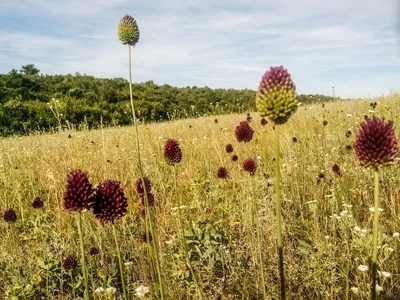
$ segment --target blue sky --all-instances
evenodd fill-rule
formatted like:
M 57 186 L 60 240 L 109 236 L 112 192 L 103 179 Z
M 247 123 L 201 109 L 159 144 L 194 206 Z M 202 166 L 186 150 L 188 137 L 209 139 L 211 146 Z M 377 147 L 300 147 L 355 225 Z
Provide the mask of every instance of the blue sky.
M 79 72 L 100 77 L 128 77 L 127 61 L 128 49 L 119 43 L 116 32 L 119 19 L 125 14 L 130 14 L 137 20 L 141 33 L 140 41 L 133 50 L 133 75 L 135 83 L 153 80 L 157 83 L 178 86 L 207 86 L 215 88 L 257 89 L 260 78 L 270 66 L 283 65 L 289 70 L 299 93 L 316 93 L 331 94 L 333 85 L 337 95 L 344 97 L 360 97 L 377 96 L 400 91 L 400 10 L 397 0 L 339 0 L 331 1 L 309 0 L 201 0 L 68 0 L 1 0 L 0 5 L 0 73 L 7 73 L 13 68 L 19 69 L 21 65 L 33 63 L 45 74 L 63 74 Z

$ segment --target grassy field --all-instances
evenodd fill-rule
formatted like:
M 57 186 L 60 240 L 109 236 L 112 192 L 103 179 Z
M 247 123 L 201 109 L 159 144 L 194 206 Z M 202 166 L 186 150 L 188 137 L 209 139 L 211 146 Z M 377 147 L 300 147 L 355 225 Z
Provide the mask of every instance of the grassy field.
M 274 205 L 274 133 L 271 122 L 262 127 L 258 114 L 254 112 L 250 124 L 255 131 L 253 139 L 245 144 L 236 142 L 234 131 L 239 122 L 247 119 L 245 114 L 191 119 L 139 126 L 144 172 L 152 181 L 156 202 L 154 214 L 158 234 L 162 271 L 167 299 L 197 299 L 195 286 L 185 263 L 185 258 L 179 243 L 176 204 L 179 196 L 184 205 L 181 209 L 191 260 L 206 299 L 262 299 L 259 258 L 262 254 L 267 293 L 270 299 L 278 299 L 279 287 L 275 241 L 276 233 Z M 75 169 L 86 170 L 94 186 L 109 178 L 121 181 L 129 201 L 128 214 L 116 222 L 129 290 L 132 299 L 138 286 L 148 286 L 153 291 L 146 244 L 143 238 L 146 223 L 140 212 L 140 201 L 134 187 L 139 175 L 135 149 L 135 132 L 132 126 L 92 131 L 75 131 L 49 135 L 0 139 L 0 209 L 13 208 L 17 211 L 17 223 L 0 222 L 0 299 L 77 299 L 83 296 L 83 279 L 79 267 L 72 273 L 62 272 L 61 261 L 68 255 L 80 256 L 78 235 L 73 214 L 63 209 L 63 196 L 67 173 Z M 369 295 L 370 275 L 359 266 L 369 265 L 372 251 L 372 213 L 368 210 L 373 204 L 373 175 L 371 170 L 360 167 L 352 150 L 345 147 L 353 144 L 364 115 L 372 115 L 370 101 L 359 100 L 300 107 L 281 131 L 283 213 L 286 281 L 288 299 L 367 299 Z M 383 170 L 381 180 L 380 247 L 378 257 L 380 275 L 381 297 L 400 297 L 400 238 L 395 233 L 400 231 L 400 165 L 396 164 Z M 105 294 L 94 292 L 100 288 L 116 287 L 117 292 L 108 299 L 117 299 L 121 291 L 116 254 L 111 226 L 98 222 L 91 212 L 86 212 L 83 219 L 91 292 L 95 299 L 107 299 Z M 400 124 L 400 95 L 393 95 L 384 99 L 376 99 L 375 115 L 394 121 L 395 126 Z M 163 145 L 167 138 L 179 139 L 183 153 L 182 162 L 177 165 L 177 189 L 174 188 L 174 171 L 163 159 Z M 242 169 L 243 160 L 251 157 L 257 159 L 257 170 L 252 177 Z M 240 160 L 233 162 L 224 146 L 231 142 Z M 216 177 L 219 166 L 228 168 L 229 178 L 225 180 Z M 33 209 L 31 203 L 36 196 L 44 200 L 44 209 Z M 88 255 L 92 246 L 99 249 L 99 255 Z M 331 169 L 336 163 L 340 168 L 340 176 Z M 261 228 L 261 245 L 257 241 L 257 228 Z

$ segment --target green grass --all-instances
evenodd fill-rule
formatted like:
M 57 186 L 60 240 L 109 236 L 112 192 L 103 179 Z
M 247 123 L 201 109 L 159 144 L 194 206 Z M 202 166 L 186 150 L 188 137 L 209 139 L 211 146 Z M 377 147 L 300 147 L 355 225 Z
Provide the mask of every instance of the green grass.
M 152 180 L 156 203 L 154 217 L 161 254 L 160 260 L 166 299 L 188 299 L 196 296 L 197 292 L 182 250 L 174 197 L 179 193 L 183 206 L 181 212 L 191 261 L 206 299 L 262 299 L 262 292 L 256 225 L 252 220 L 252 200 L 257 202 L 266 287 L 268 297 L 276 299 L 279 294 L 279 276 L 277 264 L 273 179 L 274 175 L 274 133 L 270 122 L 264 127 L 260 125 L 260 117 L 252 112 L 255 134 L 251 142 L 239 145 L 234 136 L 234 127 L 246 118 L 245 114 L 223 116 L 201 118 L 140 126 L 141 150 L 144 173 Z M 139 285 L 146 285 L 154 292 L 146 246 L 141 237 L 145 230 L 145 220 L 140 214 L 140 201 L 133 185 L 140 176 L 136 160 L 134 127 L 125 127 L 91 131 L 72 131 L 58 134 L 0 139 L 0 209 L 14 207 L 19 218 L 13 225 L 0 221 L 0 299 L 72 299 L 69 275 L 61 273 L 60 261 L 67 253 L 81 257 L 74 214 L 63 211 L 62 201 L 67 172 L 77 168 L 87 171 L 94 186 L 107 178 L 121 180 L 129 201 L 128 215 L 118 221 L 117 227 L 121 251 L 125 262 L 134 262 L 125 266 L 127 286 L 132 296 Z M 281 129 L 282 199 L 286 289 L 287 299 L 364 299 L 370 296 L 370 273 L 357 270 L 359 265 L 371 265 L 373 215 L 368 211 L 373 205 L 373 173 L 359 166 L 354 153 L 345 149 L 346 145 L 352 145 L 364 114 L 369 114 L 370 101 L 358 100 L 300 107 L 287 124 Z M 379 295 L 400 296 L 400 238 L 393 237 L 393 232 L 400 232 L 400 165 L 396 164 L 381 171 L 380 198 L 381 206 L 378 260 L 378 270 L 392 273 L 390 277 L 377 277 L 384 291 Z M 86 253 L 91 297 L 98 287 L 117 287 L 117 293 L 122 294 L 111 226 L 100 224 L 89 211 L 82 215 L 86 250 L 96 246 L 101 254 L 93 257 Z M 163 160 L 163 143 L 168 138 L 179 139 L 184 156 L 177 170 L 178 191 L 174 192 L 174 177 L 171 168 Z M 379 101 L 375 114 L 394 120 L 395 126 L 400 124 L 400 99 L 398 94 Z M 258 168 L 252 179 L 241 168 L 244 159 L 260 156 Z M 78 269 L 73 280 L 82 284 L 74 289 L 77 296 L 83 296 L 83 273 Z M 240 159 L 233 163 L 225 150 L 226 143 L 232 143 Z M 219 166 L 226 166 L 230 175 L 228 180 L 217 179 L 216 173 Z M 44 210 L 34 210 L 30 203 L 38 195 L 45 203 Z M 340 177 L 331 171 L 336 162 L 343 172 Z M 321 172 L 325 175 L 319 185 L 316 180 Z M 365 233 L 355 230 L 356 226 L 369 230 Z M 351 291 L 352 286 L 359 289 L 358 295 Z M 352 131 L 350 138 L 345 137 L 348 130 Z M 323 120 L 329 121 L 327 126 L 322 126 Z M 352 217 L 346 217 L 345 209 Z M 344 204 L 353 205 L 347 209 Z

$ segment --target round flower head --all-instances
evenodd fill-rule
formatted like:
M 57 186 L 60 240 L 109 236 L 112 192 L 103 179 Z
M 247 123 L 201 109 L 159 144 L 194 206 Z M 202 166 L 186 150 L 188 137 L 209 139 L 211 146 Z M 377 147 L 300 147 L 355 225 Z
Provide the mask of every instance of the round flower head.
M 97 218 L 103 221 L 113 221 L 125 215 L 127 211 L 128 202 L 123 190 L 118 181 L 112 180 L 106 180 L 96 189 L 95 198 L 94 210 L 93 211 L 96 217 Z
M 282 124 L 286 122 L 293 112 L 294 113 L 297 109 L 298 104 L 297 95 L 295 91 L 295 87 L 287 70 L 281 66 L 279 67 L 271 67 L 264 75 L 261 80 L 256 97 L 256 106 L 259 113 L 262 117 L 267 117 L 274 121 L 277 124 Z
M 233 148 L 232 144 L 227 144 L 225 148 L 227 153 L 229 153 L 233 152 L 234 149 Z
M 99 254 L 100 252 L 98 248 L 94 247 L 92 247 L 89 252 L 91 256 L 94 256 Z
M 77 261 L 75 257 L 71 255 L 65 258 L 62 263 L 62 269 L 67 272 L 74 270 L 77 266 Z
M 248 172 L 249 172 L 250 175 L 254 175 L 255 172 L 257 168 L 257 164 L 255 159 L 250 158 L 246 160 L 245 160 L 243 164 L 243 169 Z
M 9 208 L 4 211 L 4 221 L 8 223 L 12 223 L 16 222 L 17 218 L 17 216 L 15 210 L 13 208 Z
M 79 211 L 85 209 L 90 209 L 93 205 L 93 191 L 92 186 L 89 181 L 87 174 L 80 170 L 76 170 L 68 174 L 67 183 L 64 194 L 64 208 L 68 210 Z
M 225 179 L 228 178 L 228 173 L 227 169 L 223 167 L 219 167 L 217 173 L 217 177 L 221 179 Z
M 264 118 L 262 118 L 261 121 L 261 125 L 264 126 L 268 123 L 266 119 Z
M 36 197 L 32 202 L 32 206 L 34 209 L 38 209 L 43 207 L 43 205 L 44 205 L 42 200 L 38 197 Z
M 240 142 L 248 142 L 252 139 L 254 131 L 250 126 L 248 122 L 244 121 L 243 121 L 236 127 L 235 131 L 235 135 L 239 143 Z
M 341 173 L 340 167 L 339 165 L 335 163 L 332 168 L 332 171 L 338 175 L 338 176 L 342 176 L 342 171 Z
M 234 161 L 234 162 L 238 160 L 238 155 L 234 154 L 232 157 L 232 161 Z
M 135 46 L 139 39 L 140 34 L 137 23 L 135 19 L 129 15 L 125 15 L 120 21 L 118 27 L 118 37 L 122 44 L 126 45 Z
M 144 190 L 141 177 L 136 182 L 136 189 L 137 193 L 141 196 L 144 195 Z M 151 191 L 151 182 L 149 178 L 148 177 L 144 177 L 143 179 L 145 184 L 145 186 L 147 193 L 150 193 Z
M 182 153 L 181 149 L 179 145 L 179 142 L 173 139 L 168 139 L 165 144 L 164 147 L 164 157 L 166 161 L 168 164 L 173 165 L 180 162 L 182 158 Z
M 367 117 L 366 122 L 361 123 L 361 127 L 354 146 L 355 152 L 362 166 L 377 168 L 380 166 L 384 166 L 393 164 L 398 153 L 398 142 L 394 130 L 392 121 L 384 122 L 384 118 L 380 119 L 375 116 L 371 119 Z

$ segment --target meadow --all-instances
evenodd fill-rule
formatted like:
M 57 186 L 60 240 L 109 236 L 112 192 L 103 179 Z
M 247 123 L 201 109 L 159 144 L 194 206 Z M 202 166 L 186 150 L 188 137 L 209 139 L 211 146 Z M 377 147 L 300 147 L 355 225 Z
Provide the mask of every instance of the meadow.
M 205 299 L 263 299 L 259 259 L 262 258 L 268 299 L 276 299 L 279 294 L 279 278 L 277 266 L 274 190 L 274 128 L 271 122 L 261 126 L 259 114 L 250 111 L 249 125 L 254 129 L 254 137 L 247 143 L 238 143 L 234 135 L 235 127 L 246 118 L 246 114 L 223 115 L 139 125 L 142 162 L 145 175 L 151 179 L 155 202 L 152 209 L 160 256 L 160 264 L 166 299 L 198 299 L 195 282 L 188 269 L 178 235 L 177 202 L 181 202 L 180 209 L 189 257 Z M 128 199 L 128 213 L 115 221 L 124 265 L 125 278 L 130 299 L 137 299 L 139 288 L 145 291 L 147 299 L 156 299 L 146 244 L 146 226 L 135 184 L 140 177 L 135 149 L 135 129 L 131 126 L 88 131 L 68 131 L 52 134 L 0 139 L 0 209 L 15 208 L 17 218 L 15 223 L 0 222 L 0 299 L 78 299 L 83 297 L 83 279 L 79 258 L 80 254 L 77 230 L 73 214 L 62 207 L 67 173 L 79 169 L 86 172 L 94 186 L 108 178 L 120 181 Z M 400 125 L 400 95 L 394 94 L 385 98 L 336 102 L 302 106 L 281 129 L 282 199 L 286 289 L 287 299 L 367 299 L 370 295 L 370 275 L 365 266 L 371 265 L 372 241 L 373 172 L 359 165 L 352 147 L 364 115 L 377 115 Z M 396 164 L 382 169 L 380 187 L 381 204 L 378 260 L 380 299 L 400 299 L 400 166 Z M 83 212 L 83 227 L 91 299 L 119 299 L 122 292 L 117 259 L 111 225 L 97 221 L 91 211 Z M 182 150 L 182 161 L 176 165 L 176 184 L 173 167 L 164 162 L 163 145 L 169 137 L 178 140 Z M 257 168 L 253 176 L 243 170 L 243 161 L 249 158 L 256 159 Z M 66 273 L 63 262 L 67 256 L 77 257 L 77 267 Z M 217 178 L 218 167 L 225 167 L 230 175 L 225 179 Z M 32 202 L 38 196 L 43 202 L 43 208 L 32 208 Z M 227 153 L 225 148 L 229 142 L 235 151 Z M 373 110 L 370 104 L 375 100 L 378 104 Z M 234 153 L 239 157 L 237 161 L 231 160 Z

